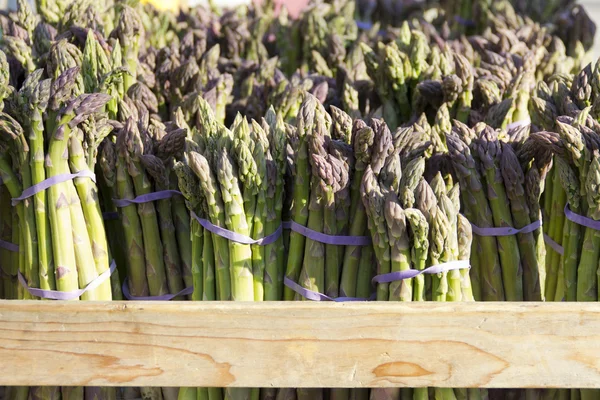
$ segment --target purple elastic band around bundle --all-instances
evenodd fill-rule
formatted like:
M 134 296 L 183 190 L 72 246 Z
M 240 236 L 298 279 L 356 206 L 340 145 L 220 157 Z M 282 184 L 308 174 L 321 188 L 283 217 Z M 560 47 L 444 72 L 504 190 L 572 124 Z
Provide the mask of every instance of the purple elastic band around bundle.
M 458 260 L 432 266 L 422 270 L 417 270 L 411 269 L 403 271 L 398 271 L 375 276 L 372 280 L 372 284 L 383 283 L 389 283 L 413 278 L 419 275 L 426 274 L 437 274 L 451 271 L 453 270 L 470 269 L 470 265 L 468 260 Z
M 565 254 L 564 253 L 564 249 L 561 245 L 554 241 L 551 237 L 546 234 L 543 235 L 544 238 L 544 242 L 548 245 L 556 252 L 561 255 Z
M 531 124 L 531 120 L 529 117 L 520 121 L 517 121 L 507 125 L 507 130 L 511 130 L 512 129 L 517 128 Z
M 341 236 L 324 234 L 310 229 L 293 221 L 283 222 L 283 229 L 289 229 L 300 234 L 305 237 L 318 242 L 331 245 L 350 246 L 365 246 L 371 244 L 371 238 L 368 236 Z
M 471 223 L 473 233 L 477 234 L 479 236 L 493 236 L 497 237 L 506 236 L 510 236 L 522 233 L 530 233 L 541 227 L 542 223 L 540 219 L 524 227 L 519 229 L 510 227 L 486 228 L 482 228 L 475 225 Z
M 466 19 L 460 16 L 456 15 L 454 18 L 456 22 L 457 22 L 462 25 L 469 27 L 474 27 L 475 25 L 474 21 Z
M 19 246 L 13 243 L 1 240 L 0 241 L 0 248 L 13 252 L 18 252 L 19 250 Z
M 54 185 L 72 180 L 76 178 L 81 178 L 85 177 L 90 179 L 95 182 L 95 174 L 88 170 L 82 170 L 77 173 L 73 174 L 60 174 L 49 178 L 24 190 L 21 196 L 17 198 L 12 198 L 12 205 L 14 206 L 21 201 L 33 196 L 38 193 L 43 191 L 49 188 Z
M 355 21 L 357 26 L 359 29 L 368 30 L 372 29 L 373 25 L 373 24 L 368 22 L 362 21 L 357 21 L 359 20 Z
M 119 219 L 119 213 L 117 212 L 107 212 L 103 213 L 103 219 L 106 220 L 115 220 Z
M 358 28 L 364 30 L 370 30 L 373 28 L 373 24 L 368 22 L 355 20 L 355 22 Z M 385 31 L 381 30 L 377 33 L 380 35 L 384 35 L 385 33 Z
M 174 190 L 166 190 L 154 192 L 139 196 L 133 199 L 113 199 L 113 204 L 117 207 L 122 208 L 130 205 L 146 203 L 155 201 L 168 199 L 174 196 L 178 195 L 182 195 L 182 193 L 178 191 Z
M 87 292 L 96 288 L 102 284 L 105 280 L 109 278 L 116 268 L 116 264 L 113 259 L 110 268 L 91 281 L 85 288 L 67 292 L 34 288 L 30 288 L 20 270 L 18 273 L 18 279 L 22 287 L 28 291 L 32 296 L 46 299 L 57 300 L 72 300 L 78 298 Z
M 600 221 L 595 220 L 575 213 L 571 209 L 570 211 L 569 203 L 567 203 L 564 208 L 564 212 L 567 219 L 579 225 L 596 230 L 600 230 Z
M 299 294 L 303 297 L 309 300 L 316 301 L 322 301 L 345 302 L 355 302 L 370 301 L 376 299 L 375 295 L 373 295 L 369 298 L 342 297 L 334 298 L 318 292 L 312 291 L 301 286 L 287 277 L 284 277 L 284 284 L 295 292 Z
M 189 295 L 193 293 L 193 287 L 189 287 L 184 289 L 176 294 L 169 294 L 157 296 L 147 296 L 137 297 L 130 294 L 128 283 L 128 279 L 125 279 L 122 286 L 122 291 L 125 298 L 132 301 L 169 301 L 177 297 L 182 296 Z
M 191 216 L 202 226 L 210 232 L 234 242 L 249 245 L 256 245 L 265 246 L 273 243 L 282 235 L 282 226 L 280 225 L 275 232 L 261 239 L 254 239 L 248 236 L 231 231 L 213 224 L 207 220 L 199 217 L 193 212 L 191 212 Z

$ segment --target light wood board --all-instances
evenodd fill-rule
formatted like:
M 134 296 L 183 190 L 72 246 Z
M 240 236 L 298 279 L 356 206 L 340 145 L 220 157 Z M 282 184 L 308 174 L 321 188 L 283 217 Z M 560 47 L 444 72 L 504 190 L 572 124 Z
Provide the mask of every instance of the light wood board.
M 97 302 L 0 301 L 0 385 L 184 386 L 287 387 L 424 387 L 553 387 L 600 388 L 600 303 L 420 303 L 346 303 L 342 304 L 303 302 L 246 303 L 194 302 Z

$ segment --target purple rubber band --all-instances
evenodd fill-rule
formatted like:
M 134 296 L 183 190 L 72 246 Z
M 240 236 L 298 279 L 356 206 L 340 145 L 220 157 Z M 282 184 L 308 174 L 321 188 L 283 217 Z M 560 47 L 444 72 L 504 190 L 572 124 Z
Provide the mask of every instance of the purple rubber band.
M 564 211 L 566 218 L 575 223 L 582 226 L 596 230 L 600 230 L 600 222 L 584 216 L 577 214 L 570 210 L 568 202 L 565 206 Z
M 369 31 L 370 30 L 373 28 L 373 24 L 368 22 L 355 20 L 355 22 L 358 28 L 360 29 Z M 384 30 L 380 30 L 378 33 L 378 35 L 385 35 L 385 31 Z
M 176 294 L 169 294 L 157 296 L 148 296 L 138 297 L 131 295 L 128 285 L 128 279 L 125 279 L 122 286 L 122 292 L 125 298 L 129 300 L 136 301 L 169 301 L 175 298 L 180 296 L 189 295 L 193 293 L 193 287 L 189 287 L 184 289 Z
M 423 274 L 437 274 L 455 270 L 466 269 L 470 269 L 470 265 L 468 260 L 458 260 L 432 266 L 422 270 L 408 269 L 410 270 L 392 272 L 375 276 L 372 280 L 372 284 L 381 283 L 389 283 L 402 280 L 410 279 Z
M 91 281 L 85 288 L 67 292 L 34 288 L 29 287 L 24 277 L 20 271 L 18 273 L 18 279 L 22 287 L 28 291 L 32 296 L 46 299 L 57 300 L 72 300 L 78 298 L 85 293 L 96 288 L 102 284 L 105 280 L 109 278 L 116 268 L 116 264 L 113 259 L 110 268 Z
M 283 229 L 290 229 L 310 239 L 324 244 L 346 246 L 365 246 L 371 244 L 371 238 L 368 236 L 340 236 L 324 234 L 310 229 L 293 221 L 283 222 Z
M 103 213 L 103 219 L 106 220 L 115 220 L 119 219 L 119 213 L 117 212 L 107 212 Z
M 2 240 L 0 240 L 0 248 L 13 252 L 18 252 L 19 250 L 19 246 L 13 243 Z
M 176 195 L 182 195 L 182 193 L 178 191 L 174 190 L 165 190 L 163 191 L 154 192 L 139 196 L 134 199 L 113 199 L 113 204 L 117 207 L 122 208 L 130 205 L 146 203 L 155 201 L 168 199 Z
M 564 248 L 550 237 L 546 234 L 543 235 L 544 239 L 544 242 L 548 245 L 556 252 L 561 255 L 565 254 L 564 253 Z
M 526 126 L 531 124 L 531 120 L 529 117 L 520 121 L 517 121 L 507 125 L 507 130 L 511 130 L 515 128 L 520 128 L 518 127 Z
M 12 205 L 14 206 L 21 201 L 33 196 L 38 193 L 43 191 L 57 184 L 65 182 L 72 180 L 76 178 L 80 178 L 84 177 L 89 178 L 94 182 L 96 182 L 95 174 L 88 170 L 82 170 L 77 173 L 73 174 L 60 174 L 49 178 L 24 190 L 21 196 L 17 198 L 12 198 Z
M 234 242 L 249 245 L 256 245 L 265 246 L 274 243 L 282 234 L 282 226 L 280 225 L 275 232 L 263 238 L 256 240 L 250 237 L 226 229 L 215 225 L 205 219 L 200 218 L 193 212 L 191 212 L 191 216 L 202 226 L 210 232 Z
M 284 284 L 295 292 L 299 294 L 303 297 L 309 300 L 316 301 L 322 301 L 345 302 L 355 302 L 370 301 L 376 299 L 375 295 L 373 295 L 369 298 L 342 297 L 334 298 L 318 292 L 312 291 L 301 286 L 287 277 L 284 277 Z
M 372 29 L 373 25 L 373 24 L 368 22 L 362 21 L 357 21 L 359 20 L 355 21 L 358 28 L 364 30 L 368 30 Z
M 524 227 L 519 229 L 510 227 L 488 228 L 481 228 L 471 223 L 473 233 L 477 234 L 479 236 L 496 236 L 494 237 L 509 236 L 516 235 L 522 233 L 530 233 L 541 227 L 542 223 L 540 219 Z
M 474 27 L 475 25 L 474 21 L 466 19 L 460 16 L 456 15 L 455 17 L 454 15 L 454 20 L 460 24 L 469 27 Z

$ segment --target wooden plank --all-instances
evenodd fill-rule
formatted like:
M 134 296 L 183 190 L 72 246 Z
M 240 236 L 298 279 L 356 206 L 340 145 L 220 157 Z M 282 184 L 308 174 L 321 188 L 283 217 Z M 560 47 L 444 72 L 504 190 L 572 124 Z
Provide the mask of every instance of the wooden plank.
M 279 303 L 159 302 L 73 302 L 1 301 L 0 306 L 0 385 L 182 386 L 289 387 L 417 387 L 430 386 L 453 387 L 553 387 L 600 388 L 600 304 L 590 303 L 415 303 L 411 304 L 389 303 L 344 304 L 301 302 Z

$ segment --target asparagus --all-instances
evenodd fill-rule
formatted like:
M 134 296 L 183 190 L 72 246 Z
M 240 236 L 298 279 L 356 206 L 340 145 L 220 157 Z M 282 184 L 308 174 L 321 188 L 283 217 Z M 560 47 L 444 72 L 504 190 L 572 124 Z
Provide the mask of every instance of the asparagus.
M 372 129 L 358 122 L 353 127 L 352 138 L 356 160 L 354 174 L 352 179 L 351 196 L 351 205 L 350 209 L 351 221 L 349 231 L 349 236 L 362 236 L 366 234 L 367 230 L 367 217 L 365 209 L 360 197 L 360 188 L 365 170 L 370 163 L 371 155 L 371 147 L 373 143 L 374 134 Z M 361 258 L 364 248 L 360 246 L 347 246 L 345 250 L 341 276 L 340 291 L 341 296 L 351 297 L 356 296 L 358 273 Z
M 169 291 L 172 294 L 177 294 L 184 288 L 182 276 L 182 272 L 180 269 L 180 259 L 175 232 L 175 228 L 172 215 L 172 205 L 170 199 L 157 200 L 156 210 L 157 209 L 161 241 L 163 246 L 163 259 Z M 159 191 L 168 190 L 169 185 L 167 171 L 163 163 L 158 157 L 149 154 L 145 154 L 140 157 L 141 163 L 147 173 L 153 178 L 155 189 Z
M 189 165 L 200 181 L 200 186 L 207 203 L 209 221 L 215 225 L 226 229 L 224 205 L 216 178 L 210 167 L 207 159 L 194 151 L 187 154 Z M 216 235 L 212 235 L 213 243 L 213 247 L 215 254 L 215 269 L 218 284 L 217 297 L 223 301 L 231 299 L 231 293 L 230 261 L 229 244 L 226 238 Z
M 471 252 L 471 243 L 473 239 L 471 223 L 461 214 L 458 214 L 457 219 L 457 234 L 458 240 L 459 260 L 470 260 Z M 468 269 L 460 269 L 461 281 L 462 301 L 475 301 L 472 290 Z
M 225 224 L 229 230 L 245 235 L 250 236 L 249 228 L 247 224 L 242 195 L 238 178 L 238 171 L 229 152 L 227 143 L 229 139 L 223 127 L 218 146 L 216 164 L 217 175 L 225 212 Z M 251 246 L 229 241 L 231 288 L 232 299 L 236 301 L 254 301 L 254 294 L 252 267 L 251 263 L 252 257 Z
M 314 129 L 316 106 L 317 99 L 310 95 L 306 95 L 299 112 L 298 124 L 296 132 L 298 141 L 294 156 L 294 178 L 293 201 L 292 218 L 294 222 L 304 226 L 308 225 L 309 213 L 310 182 L 311 180 L 309 162 L 309 150 L 308 145 L 309 137 Z M 305 237 L 295 232 L 291 232 L 289 240 L 288 260 L 286 270 L 286 277 L 297 283 L 303 264 L 304 250 L 306 241 Z M 295 293 L 287 286 L 284 290 L 284 299 L 289 301 L 294 299 Z
M 502 154 L 502 150 L 496 132 L 488 126 L 475 127 L 480 133 L 474 144 L 483 167 L 487 189 L 487 196 L 492 213 L 494 223 L 498 227 L 514 227 L 508 199 L 502 176 L 499 172 L 499 164 Z M 523 273 L 517 239 L 513 236 L 501 236 L 497 238 L 498 252 L 502 267 L 502 274 L 504 290 L 506 299 L 510 301 L 521 301 L 523 297 Z
M 270 235 L 278 229 L 282 221 L 283 198 L 284 194 L 284 181 L 286 166 L 286 139 L 284 123 L 281 114 L 275 115 L 275 111 L 271 108 L 267 111 L 266 120 L 269 126 L 269 139 L 271 146 L 271 150 L 267 160 L 267 217 L 265 227 L 265 232 Z M 264 278 L 265 286 L 264 300 L 268 301 L 283 299 L 283 287 L 279 284 L 285 271 L 285 267 L 283 239 L 279 238 L 275 243 L 265 246 L 265 253 L 266 265 Z
M 382 188 L 377 181 L 376 177 L 370 165 L 366 169 L 362 182 L 361 191 L 363 195 L 363 201 L 368 218 L 368 223 L 373 243 L 373 247 L 377 262 L 377 274 L 385 274 L 391 272 L 391 263 L 387 229 L 383 212 L 385 201 L 385 195 Z M 389 284 L 385 283 L 380 283 L 377 287 L 377 301 L 387 301 L 389 298 Z
M 596 301 L 598 298 L 598 282 L 595 273 L 600 255 L 600 232 L 591 228 L 586 228 L 584 234 L 582 247 L 582 251 L 577 272 L 577 301 Z M 600 184 L 600 162 L 598 153 L 594 152 L 593 158 L 588 171 L 586 181 L 586 198 L 588 205 L 587 217 L 597 220 L 600 219 L 599 208 L 600 204 L 597 193 L 597 189 Z
M 339 184 L 334 173 L 340 174 L 332 168 L 336 167 L 330 159 L 326 160 L 325 140 L 326 132 L 324 117 L 318 113 L 316 117 L 315 128 L 308 137 L 308 142 L 312 175 L 310 203 L 308 207 L 309 213 L 308 228 L 317 232 L 323 232 L 324 224 L 323 208 L 326 204 L 332 207 L 335 193 L 339 190 Z M 299 284 L 307 289 L 320 293 L 324 292 L 325 284 L 325 244 L 307 237 L 304 252 L 303 266 L 299 278 Z M 335 223 L 335 214 L 333 214 L 331 223 Z M 344 169 L 339 165 L 340 170 Z
M 160 232 L 155 205 L 149 202 L 136 205 L 143 234 L 143 239 L 146 273 L 150 296 L 157 296 L 164 295 L 169 293 L 163 256 L 163 246 L 160 239 Z M 126 122 L 120 134 L 117 146 L 122 148 L 128 172 L 131 177 L 136 196 L 144 195 L 153 192 L 152 186 L 140 160 L 143 153 L 143 144 L 141 135 L 131 116 Z
M 507 144 L 503 144 L 501 149 L 500 168 L 505 185 L 507 197 L 509 198 L 515 228 L 520 229 L 534 222 L 530 218 L 529 208 L 525 196 L 525 190 L 524 186 L 525 176 L 520 166 L 519 161 L 512 147 Z M 544 260 L 537 258 L 535 239 L 533 233 L 519 233 L 517 236 L 523 269 L 523 274 L 524 300 L 529 301 L 542 301 L 540 277 L 544 275 L 543 269 L 545 268 Z
M 342 163 L 343 170 L 347 175 L 339 182 L 340 188 L 334 195 L 333 200 L 333 204 L 325 204 L 324 211 L 324 220 L 325 224 L 323 232 L 330 235 L 346 235 L 350 209 L 350 175 L 354 168 L 354 158 L 352 152 L 352 148 L 349 144 L 336 140 L 329 141 L 329 151 L 334 158 Z M 339 297 L 339 292 L 340 278 L 344 252 L 344 246 L 327 244 L 326 247 L 326 294 L 331 297 Z
M 463 200 L 468 211 L 467 218 L 472 217 L 474 223 L 480 227 L 493 227 L 492 214 L 486 197 L 484 193 L 479 173 L 476 168 L 475 162 L 467 145 L 458 138 L 455 134 L 451 133 L 446 138 L 450 156 L 454 169 L 465 192 Z M 479 237 L 478 241 L 481 247 L 481 254 L 483 258 L 480 263 L 482 270 L 482 298 L 488 301 L 504 299 L 504 291 L 502 277 L 502 270 L 498 256 L 497 240 L 493 237 Z
M 253 217 L 251 234 L 257 239 L 265 237 L 265 228 L 267 216 L 267 196 L 266 192 L 267 188 L 267 158 L 270 158 L 265 154 L 270 154 L 269 149 L 269 143 L 267 135 L 260 125 L 253 120 L 253 133 L 255 145 L 254 146 L 253 157 L 257 167 L 256 175 L 261 177 L 259 182 L 256 206 Z M 252 268 L 254 280 L 254 297 L 255 301 L 263 301 L 264 297 L 264 276 L 266 268 L 266 256 L 265 247 L 260 245 L 252 245 L 251 249 L 252 253 Z
M 42 71 L 40 70 L 30 75 L 24 84 L 21 93 L 27 86 L 31 86 L 30 92 L 25 91 L 23 101 L 30 101 L 30 117 L 25 125 L 29 135 L 31 178 L 32 186 L 44 181 L 46 176 L 44 166 L 44 135 L 43 114 L 48 104 L 50 93 L 50 80 L 39 81 Z M 34 196 L 34 202 L 38 243 L 40 288 L 50 290 L 56 289 L 54 273 L 51 268 L 53 263 L 52 246 L 49 221 L 46 215 L 46 191 L 41 191 Z
M 35 221 L 34 206 L 32 199 L 26 199 L 21 202 L 23 209 L 23 217 L 19 222 L 22 237 L 21 238 L 20 252 L 22 252 L 22 258 L 19 263 L 19 268 L 30 287 L 39 287 L 39 271 L 38 240 Z M 4 113 L 0 115 L 0 139 L 7 146 L 13 160 L 12 163 L 18 167 L 21 177 L 20 192 L 15 192 L 14 186 L 11 191 L 11 195 L 16 198 L 20 196 L 23 190 L 31 186 L 31 174 L 28 161 L 29 148 L 25 140 L 22 128 L 13 118 Z M 23 297 L 19 296 L 19 298 L 30 299 L 31 297 L 28 291 L 23 291 Z M 5 185 L 8 181 L 4 179 Z M 61 265 L 57 263 L 57 268 Z
M 204 250 L 205 241 L 213 241 L 207 237 L 206 232 L 199 222 L 192 218 L 190 226 L 191 230 L 191 258 L 192 262 L 191 267 L 191 275 L 193 282 L 193 290 L 191 300 L 203 300 L 205 287 L 204 276 L 204 265 L 205 261 L 210 262 L 208 255 Z M 179 187 L 186 201 L 186 205 L 191 212 L 195 212 L 199 216 L 206 217 L 206 207 L 202 207 L 202 196 L 199 184 L 190 166 L 183 162 L 176 162 L 173 168 L 178 180 Z M 214 253 L 212 262 L 214 263 Z

